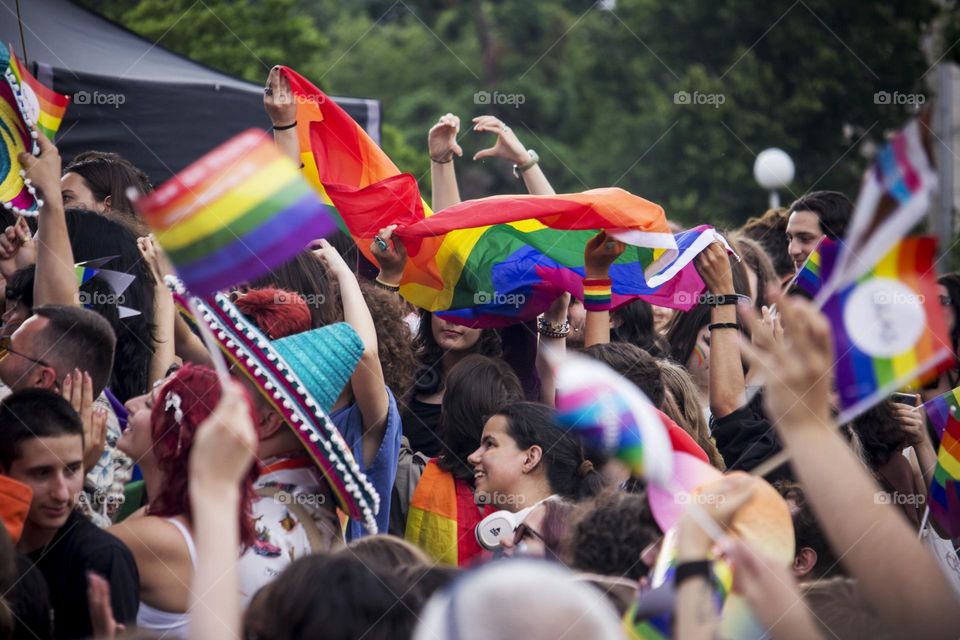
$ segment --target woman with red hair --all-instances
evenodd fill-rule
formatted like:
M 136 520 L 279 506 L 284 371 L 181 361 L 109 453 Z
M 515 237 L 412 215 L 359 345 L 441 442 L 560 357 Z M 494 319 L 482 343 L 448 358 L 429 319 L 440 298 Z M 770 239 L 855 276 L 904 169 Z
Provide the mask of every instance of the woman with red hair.
M 129 400 L 126 405 L 130 415 L 127 428 L 117 443 L 118 448 L 135 460 L 141 468 L 149 501 L 147 505 L 109 530 L 129 547 L 135 558 L 140 577 L 140 606 L 137 622 L 139 628 L 154 629 L 171 638 L 186 638 L 189 617 L 190 586 L 196 566 L 196 552 L 193 540 L 191 503 L 189 497 L 188 459 L 197 429 L 219 403 L 222 391 L 216 373 L 207 367 L 186 365 L 156 386 L 152 392 Z M 260 470 L 254 465 L 243 480 L 240 493 L 240 541 L 244 549 L 254 541 L 254 526 L 251 518 L 252 484 Z M 253 415 L 251 400 L 246 398 L 249 412 Z

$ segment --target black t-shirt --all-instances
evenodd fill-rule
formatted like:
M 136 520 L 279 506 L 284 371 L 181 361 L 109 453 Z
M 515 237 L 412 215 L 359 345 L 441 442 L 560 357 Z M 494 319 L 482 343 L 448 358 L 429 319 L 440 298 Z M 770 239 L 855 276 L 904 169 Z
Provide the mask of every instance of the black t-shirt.
M 408 405 L 408 409 L 402 417 L 402 434 L 408 438 L 411 449 L 415 452 L 420 452 L 431 458 L 438 456 L 444 448 L 437 434 L 441 409 L 441 405 L 423 402 L 413 397 Z
M 139 601 L 139 576 L 133 555 L 118 538 L 98 528 L 75 510 L 49 544 L 27 555 L 36 565 L 46 580 L 54 612 L 55 639 L 90 638 L 92 631 L 87 594 L 87 572 L 92 571 L 110 582 L 112 609 L 115 620 L 130 627 L 135 624 Z
M 749 402 L 722 418 L 711 417 L 711 433 L 729 471 L 736 470 L 749 471 L 781 450 L 782 446 L 772 425 L 764 413 L 762 405 L 762 390 L 754 395 Z M 781 465 L 776 472 L 765 475 L 769 482 L 789 475 L 790 471 L 788 465 Z

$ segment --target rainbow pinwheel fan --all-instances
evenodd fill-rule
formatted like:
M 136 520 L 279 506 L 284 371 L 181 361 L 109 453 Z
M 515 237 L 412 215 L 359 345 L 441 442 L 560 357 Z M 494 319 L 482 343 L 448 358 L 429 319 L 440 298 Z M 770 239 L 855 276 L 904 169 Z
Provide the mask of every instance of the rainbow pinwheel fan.
M 672 450 L 666 426 L 651 403 L 637 387 L 602 363 L 587 357 L 570 354 L 556 365 L 556 419 L 559 424 L 569 429 L 589 447 L 614 457 L 627 466 L 635 477 L 641 477 L 660 486 L 668 486 L 672 477 Z

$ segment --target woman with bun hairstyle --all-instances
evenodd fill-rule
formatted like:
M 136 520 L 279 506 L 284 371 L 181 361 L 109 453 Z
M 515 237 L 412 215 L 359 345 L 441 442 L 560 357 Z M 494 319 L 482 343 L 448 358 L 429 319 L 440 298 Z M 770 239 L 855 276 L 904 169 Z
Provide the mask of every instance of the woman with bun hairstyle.
M 485 423 L 479 448 L 469 456 L 468 461 L 474 468 L 474 481 L 477 495 L 495 508 L 515 512 L 555 495 L 568 499 L 577 500 L 595 495 L 603 488 L 602 475 L 585 456 L 581 443 L 554 424 L 553 410 L 546 405 L 529 402 L 520 402 L 503 407 Z

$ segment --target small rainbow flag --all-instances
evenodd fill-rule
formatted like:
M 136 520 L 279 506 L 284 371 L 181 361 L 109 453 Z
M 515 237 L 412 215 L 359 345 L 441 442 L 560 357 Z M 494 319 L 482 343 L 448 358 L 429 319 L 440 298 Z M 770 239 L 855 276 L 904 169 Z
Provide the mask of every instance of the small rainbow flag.
M 929 500 L 930 515 L 952 539 L 960 536 L 960 421 L 952 413 L 941 436 L 941 441 L 937 457 L 937 464 L 928 494 Z M 952 402 L 956 403 L 956 390 L 949 393 Z
M 634 476 L 643 478 L 662 487 L 669 483 L 673 472 L 672 448 L 666 426 L 651 403 L 638 388 L 604 364 L 586 356 L 570 354 L 556 366 L 556 422 L 579 438 L 592 450 L 614 456 L 628 467 Z
M 52 141 L 61 124 L 64 115 L 70 100 L 68 96 L 60 94 L 48 88 L 31 75 L 24 64 L 14 55 L 12 47 L 0 44 L 0 66 L 5 69 L 4 73 L 8 83 L 18 85 L 20 91 L 23 96 L 26 110 L 24 116 Z
M 938 437 L 942 438 L 944 433 L 949 425 L 960 420 L 960 386 L 923 404 L 928 420 L 937 432 Z
M 291 259 L 312 241 L 334 231 L 333 208 L 322 202 L 300 173 L 294 162 L 284 155 L 265 132 L 252 128 L 229 140 L 190 165 L 149 195 L 138 200 L 137 207 L 176 267 L 186 287 L 195 295 L 205 296 L 261 275 Z
M 823 310 L 831 322 L 836 363 L 836 377 L 841 409 L 838 421 L 842 425 L 879 402 L 891 392 L 903 387 L 931 370 L 938 371 L 946 367 L 951 356 L 943 313 L 939 307 L 934 262 L 936 254 L 936 237 L 905 237 L 883 256 L 869 272 L 860 276 L 856 282 L 839 290 L 824 303 Z M 839 244 L 823 247 L 821 267 L 825 280 L 830 278 L 838 257 Z
M 53 140 L 70 99 L 45 87 L 31 75 L 13 53 L 12 47 L 0 43 L 0 64 L 4 77 L 0 84 L 0 141 L 4 150 L 0 155 L 0 201 L 6 207 L 26 215 L 36 215 L 39 208 L 38 200 L 26 185 L 20 174 L 21 166 L 18 159 L 19 154 L 24 152 L 37 153 L 37 146 L 30 133 L 30 124 L 36 124 L 38 129 Z
M 835 243 L 825 235 L 813 251 L 809 255 L 801 268 L 794 277 L 794 285 L 812 297 L 816 296 L 822 286 L 821 271 L 821 247 L 833 245 Z

